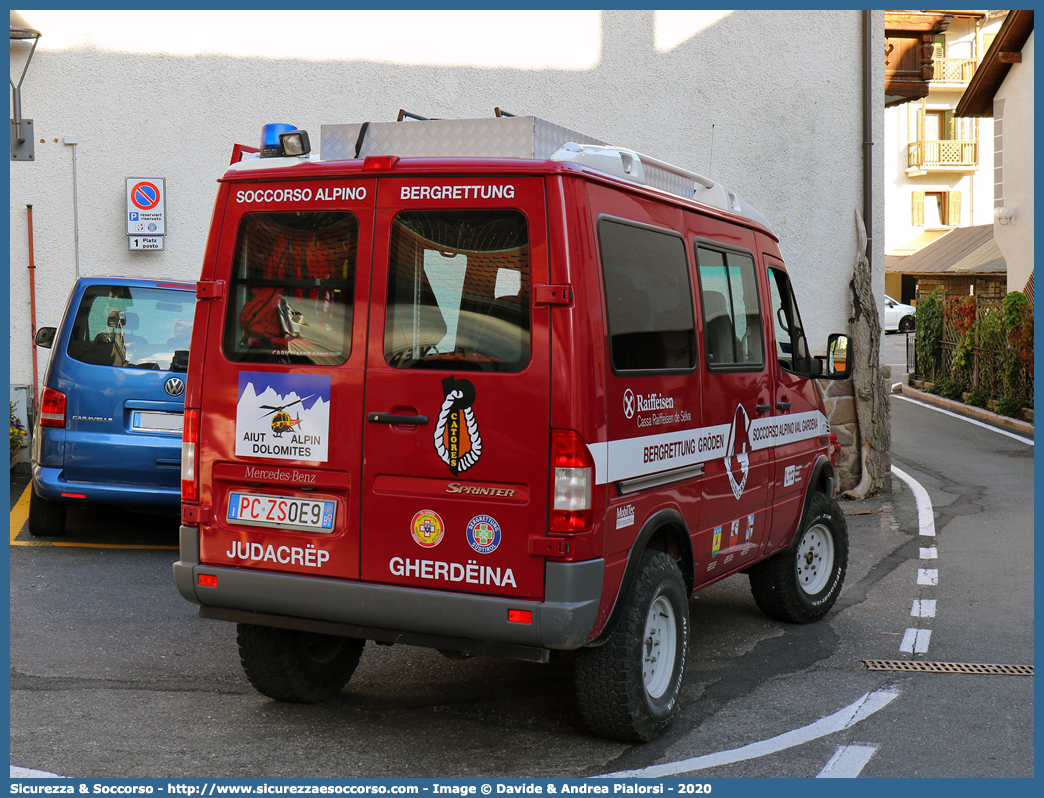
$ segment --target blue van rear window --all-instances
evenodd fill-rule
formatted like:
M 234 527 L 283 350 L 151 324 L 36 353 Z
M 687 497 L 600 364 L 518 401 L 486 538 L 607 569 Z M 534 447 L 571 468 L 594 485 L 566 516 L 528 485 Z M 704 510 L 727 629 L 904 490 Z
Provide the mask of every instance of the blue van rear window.
M 195 297 L 191 292 L 171 289 L 116 285 L 92 285 L 85 289 L 78 306 L 67 351 L 69 356 L 81 362 L 96 365 L 169 371 L 186 371 L 193 320 Z

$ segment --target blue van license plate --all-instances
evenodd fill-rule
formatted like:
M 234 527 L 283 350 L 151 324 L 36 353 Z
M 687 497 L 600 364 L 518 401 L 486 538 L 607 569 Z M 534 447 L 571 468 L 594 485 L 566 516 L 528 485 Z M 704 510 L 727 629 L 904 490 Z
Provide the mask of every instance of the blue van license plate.
M 232 492 L 229 496 L 227 520 L 234 523 L 306 530 L 329 533 L 333 531 L 336 512 L 336 501 L 319 501 L 282 496 L 263 495 Z

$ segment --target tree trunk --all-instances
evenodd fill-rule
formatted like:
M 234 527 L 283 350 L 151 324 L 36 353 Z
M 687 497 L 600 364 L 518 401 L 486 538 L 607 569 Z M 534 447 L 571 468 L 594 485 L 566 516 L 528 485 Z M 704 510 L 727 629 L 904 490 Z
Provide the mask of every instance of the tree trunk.
M 854 489 L 843 494 L 844 498 L 860 500 L 876 493 L 883 487 L 889 464 L 890 436 L 890 405 L 880 365 L 880 343 L 882 331 L 875 294 L 872 287 L 870 263 L 866 255 L 867 237 L 861 214 L 856 210 L 856 223 L 858 239 L 858 255 L 851 282 L 853 306 L 853 315 L 850 319 L 853 341 L 850 357 L 852 368 L 852 379 L 857 422 L 857 436 L 861 457 L 861 480 Z

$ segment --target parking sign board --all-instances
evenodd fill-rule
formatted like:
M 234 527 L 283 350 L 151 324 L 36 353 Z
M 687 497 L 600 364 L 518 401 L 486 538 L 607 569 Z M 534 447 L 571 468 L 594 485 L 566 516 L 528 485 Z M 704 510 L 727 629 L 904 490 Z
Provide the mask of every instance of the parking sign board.
M 126 178 L 127 208 L 127 236 L 153 237 L 165 235 L 165 178 Z

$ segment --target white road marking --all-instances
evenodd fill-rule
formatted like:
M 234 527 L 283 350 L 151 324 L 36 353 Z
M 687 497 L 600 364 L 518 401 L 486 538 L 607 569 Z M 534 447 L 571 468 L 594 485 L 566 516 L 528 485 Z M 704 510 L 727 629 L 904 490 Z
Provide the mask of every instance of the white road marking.
M 894 465 L 890 470 L 902 480 L 908 484 L 914 496 L 917 508 L 920 535 L 934 537 L 936 536 L 933 507 L 927 492 L 916 480 Z
M 816 778 L 856 778 L 876 751 L 877 746 L 841 746 Z
M 67 778 L 53 773 L 10 766 L 10 778 Z
M 918 569 L 917 584 L 920 585 L 938 586 L 938 569 Z
M 936 599 L 914 599 L 910 615 L 916 617 L 935 617 L 936 613 Z
M 931 410 L 960 419 L 994 432 L 1004 435 L 1031 446 L 1034 446 L 1034 440 L 1006 431 L 980 421 L 922 402 L 900 395 L 893 395 L 897 398 Z
M 938 554 L 936 547 L 922 547 L 919 549 L 920 553 L 920 559 L 938 559 Z
M 908 628 L 905 633 L 900 649 L 903 653 L 922 654 L 927 653 L 932 630 Z
M 771 738 L 734 749 L 700 756 L 676 762 L 650 766 L 642 769 L 604 774 L 598 778 L 657 778 L 695 771 L 761 757 L 794 747 L 849 728 L 887 706 L 900 693 L 890 690 L 879 690 L 864 695 L 848 706 L 811 724 Z

